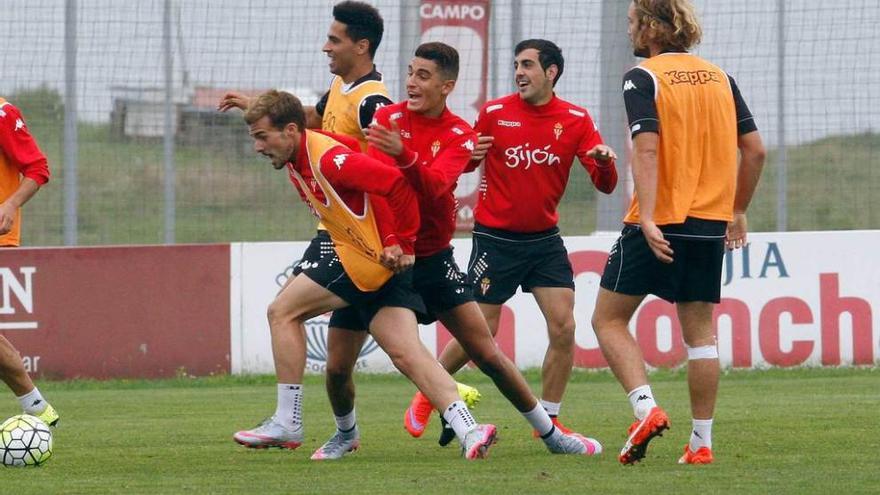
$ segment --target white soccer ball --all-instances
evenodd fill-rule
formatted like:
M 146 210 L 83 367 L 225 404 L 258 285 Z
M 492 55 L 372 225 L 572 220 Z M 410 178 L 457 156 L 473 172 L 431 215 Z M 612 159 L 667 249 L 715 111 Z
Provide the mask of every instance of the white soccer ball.
M 37 466 L 47 461 L 52 455 L 52 448 L 53 442 L 51 430 L 44 422 L 35 416 L 27 415 L 17 415 L 5 420 L 0 426 L 0 455 L 5 466 Z

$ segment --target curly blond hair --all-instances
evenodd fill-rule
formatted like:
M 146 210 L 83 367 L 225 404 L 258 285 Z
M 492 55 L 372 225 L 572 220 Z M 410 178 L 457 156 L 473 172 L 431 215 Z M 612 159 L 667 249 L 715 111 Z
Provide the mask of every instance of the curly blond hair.
M 701 42 L 702 30 L 697 18 L 695 9 L 690 0 L 633 0 L 635 11 L 639 24 L 653 31 L 654 35 L 652 41 L 664 48 L 670 48 L 678 50 L 687 50 Z

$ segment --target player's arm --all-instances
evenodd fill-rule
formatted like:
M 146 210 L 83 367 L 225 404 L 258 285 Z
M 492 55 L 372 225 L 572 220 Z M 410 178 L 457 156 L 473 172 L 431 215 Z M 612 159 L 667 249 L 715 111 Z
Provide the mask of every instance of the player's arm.
M 12 105 L 8 104 L 0 108 L 0 150 L 20 172 L 23 176 L 18 188 L 0 204 L 0 234 L 5 234 L 11 229 L 17 210 L 34 196 L 41 186 L 48 182 L 50 175 L 46 158 L 29 132 L 18 109 Z
M 369 127 L 373 121 L 378 110 L 393 103 L 389 98 L 381 94 L 372 94 L 363 98 L 359 104 L 358 109 L 358 119 L 360 128 L 365 136 L 368 134 Z
M 643 70 L 636 68 L 629 71 L 624 77 L 624 98 L 633 145 L 632 171 L 636 194 L 638 199 L 641 229 L 652 252 L 662 262 L 671 263 L 673 252 L 669 243 L 655 223 L 653 217 L 656 203 L 658 164 L 657 152 L 659 140 L 659 120 L 657 115 L 653 78 Z
M 485 158 L 494 141 L 494 137 L 491 132 L 489 121 L 486 115 L 486 105 L 480 111 L 474 125 L 474 130 L 477 134 L 477 142 L 469 162 L 465 168 L 464 173 L 470 173 L 477 169 L 480 165 L 484 163 Z
M 604 144 L 601 136 L 590 116 L 587 113 L 584 117 L 584 131 L 577 153 L 579 160 L 590 176 L 592 182 L 599 191 L 609 194 L 614 190 L 617 184 L 618 177 L 615 165 L 616 155 L 612 148 Z
M 370 146 L 393 158 L 397 167 L 401 169 L 414 188 L 426 197 L 435 198 L 447 193 L 455 184 L 470 160 L 477 136 L 471 131 L 465 132 L 445 145 L 443 150 L 433 161 L 431 167 L 421 166 L 417 152 L 410 149 L 402 142 L 396 120 L 388 124 L 384 114 L 380 114 L 371 127 L 367 138 Z
M 252 98 L 240 92 L 231 91 L 224 94 L 221 98 L 217 107 L 220 112 L 225 112 L 234 108 L 246 111 L 252 100 Z M 306 128 L 313 129 L 320 129 L 322 126 L 322 119 L 323 109 L 326 105 L 326 100 L 330 92 L 326 92 L 322 98 L 316 106 L 303 106 L 306 119 Z
M 404 176 L 398 169 L 391 167 L 361 153 L 353 152 L 343 147 L 338 147 L 325 154 L 321 160 L 321 172 L 331 184 L 384 197 L 397 221 L 396 239 L 385 240 L 386 244 L 397 240 L 406 255 L 412 254 L 420 219 L 416 194 Z
M 750 110 L 742 97 L 734 79 L 728 76 L 733 94 L 737 117 L 738 141 L 738 147 L 740 151 L 740 159 L 738 168 L 736 190 L 734 202 L 734 218 L 728 227 L 726 243 L 728 248 L 735 249 L 743 246 L 747 241 L 747 223 L 746 212 L 755 191 L 761 175 L 766 155 L 766 151 Z
M 310 129 L 321 129 L 324 111 L 326 107 L 329 96 L 329 89 L 322 97 L 314 107 L 310 106 L 304 107 L 306 127 Z

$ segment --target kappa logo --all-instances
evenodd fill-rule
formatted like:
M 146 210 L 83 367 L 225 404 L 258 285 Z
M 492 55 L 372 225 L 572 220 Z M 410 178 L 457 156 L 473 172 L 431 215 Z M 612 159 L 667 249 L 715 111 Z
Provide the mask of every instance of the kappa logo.
M 626 80 L 623 86 L 623 90 L 625 93 L 625 91 L 637 89 L 636 85 L 631 81 L 633 80 Z
M 663 73 L 670 79 L 670 85 L 682 84 L 687 83 L 692 85 L 701 84 L 707 84 L 711 82 L 718 83 L 720 82 L 720 77 L 715 71 L 698 70 L 696 71 L 671 71 Z
M 24 121 L 20 118 L 16 120 L 15 125 L 14 131 L 17 131 L 21 129 L 25 128 L 25 126 Z
M 468 139 L 470 140 L 468 140 L 462 144 L 462 147 L 471 152 L 473 152 L 475 148 L 475 145 L 473 141 L 473 140 Z
M 516 121 L 510 121 L 498 119 L 497 122 L 498 125 L 504 127 L 509 127 L 514 128 L 521 127 L 523 123 Z
M 336 165 L 338 169 L 342 169 L 341 168 L 343 164 L 346 160 L 349 155 L 347 154 L 338 154 L 340 155 L 336 155 L 333 159 L 334 164 Z

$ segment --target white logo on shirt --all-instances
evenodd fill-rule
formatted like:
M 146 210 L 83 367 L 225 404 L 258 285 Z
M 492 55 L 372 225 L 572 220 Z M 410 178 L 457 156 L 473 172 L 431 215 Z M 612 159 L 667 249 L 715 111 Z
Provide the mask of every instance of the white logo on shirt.
M 402 117 L 402 112 L 394 112 L 389 118 L 389 120 L 396 120 Z
M 623 89 L 624 92 L 628 90 L 635 89 L 637 89 L 636 85 L 630 80 L 626 80 L 624 84 Z
M 400 134 L 403 138 L 410 139 L 411 139 L 411 134 L 408 130 L 402 129 L 400 129 Z
M 336 155 L 333 159 L 333 161 L 336 165 L 339 170 L 342 166 L 345 161 L 346 161 L 348 154 L 339 154 L 341 155 Z
M 459 135 L 463 135 L 464 133 L 465 132 L 456 127 L 454 127 L 451 129 L 455 134 Z
M 551 144 L 541 148 L 531 149 L 530 142 L 523 145 L 507 148 L 504 152 L 507 159 L 505 164 L 510 168 L 516 168 L 523 164 L 525 170 L 529 169 L 532 164 L 553 166 L 562 162 L 559 156 L 549 151 Z
M 15 127 L 14 131 L 19 131 L 17 130 L 22 129 L 26 126 L 25 125 L 22 119 L 18 118 L 15 123 Z
M 466 149 L 471 152 L 473 152 L 475 147 L 473 140 L 468 140 L 462 144 L 462 147 Z
M 500 120 L 500 118 L 497 122 L 498 125 L 504 127 L 509 127 L 513 128 L 522 126 L 522 122 L 514 121 Z

